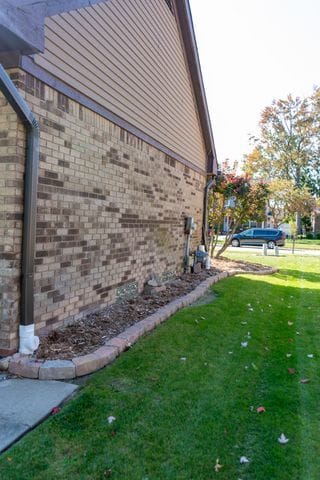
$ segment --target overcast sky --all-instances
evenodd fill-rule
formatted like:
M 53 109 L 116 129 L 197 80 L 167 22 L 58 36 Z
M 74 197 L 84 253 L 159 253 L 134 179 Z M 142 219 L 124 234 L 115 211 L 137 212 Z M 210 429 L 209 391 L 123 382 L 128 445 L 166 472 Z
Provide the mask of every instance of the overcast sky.
M 291 92 L 295 95 L 309 95 L 314 85 L 320 85 L 320 0 L 190 0 L 205 85 L 219 162 L 227 158 L 240 160 L 244 154 L 250 151 L 248 135 L 256 132 L 261 110 L 275 98 L 282 98 Z

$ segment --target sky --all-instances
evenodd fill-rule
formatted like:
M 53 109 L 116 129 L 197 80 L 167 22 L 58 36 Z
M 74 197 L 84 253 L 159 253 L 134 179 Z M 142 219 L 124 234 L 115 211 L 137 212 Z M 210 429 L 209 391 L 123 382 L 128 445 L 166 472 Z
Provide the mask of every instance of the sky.
M 249 135 L 257 133 L 260 115 L 263 108 L 271 104 L 273 99 L 284 98 L 290 93 L 296 96 L 306 96 L 310 94 L 314 86 L 320 84 L 320 0 L 190 0 L 206 93 L 219 163 L 228 158 L 232 161 L 242 159 L 243 155 L 250 152 Z

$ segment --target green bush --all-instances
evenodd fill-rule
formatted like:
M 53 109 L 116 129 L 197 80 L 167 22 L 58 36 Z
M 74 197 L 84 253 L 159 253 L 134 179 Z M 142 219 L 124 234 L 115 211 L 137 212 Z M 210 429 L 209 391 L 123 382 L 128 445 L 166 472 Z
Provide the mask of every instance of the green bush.
M 306 235 L 306 239 L 313 239 L 314 237 L 313 233 L 307 233 Z

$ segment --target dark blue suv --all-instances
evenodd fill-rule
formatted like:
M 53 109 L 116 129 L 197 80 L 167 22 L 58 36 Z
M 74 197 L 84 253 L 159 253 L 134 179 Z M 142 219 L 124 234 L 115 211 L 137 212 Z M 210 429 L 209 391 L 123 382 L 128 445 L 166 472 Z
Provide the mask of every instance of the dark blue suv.
M 283 231 L 275 229 L 251 228 L 240 233 L 233 235 L 231 245 L 235 247 L 239 247 L 242 245 L 246 245 L 255 246 L 260 245 L 267 244 L 268 248 L 272 249 L 276 246 L 285 246 L 285 235 Z

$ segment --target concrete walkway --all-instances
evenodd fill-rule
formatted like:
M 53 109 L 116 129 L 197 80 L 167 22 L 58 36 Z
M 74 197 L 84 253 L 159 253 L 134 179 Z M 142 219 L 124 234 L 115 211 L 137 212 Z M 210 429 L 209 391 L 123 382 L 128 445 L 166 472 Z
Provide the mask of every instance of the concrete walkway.
M 44 381 L 24 379 L 0 379 L 0 452 L 6 449 L 23 435 L 33 428 L 48 416 L 53 408 L 59 405 L 74 393 L 79 386 L 63 382 L 55 381 Z

